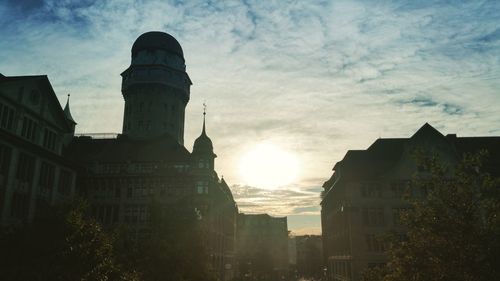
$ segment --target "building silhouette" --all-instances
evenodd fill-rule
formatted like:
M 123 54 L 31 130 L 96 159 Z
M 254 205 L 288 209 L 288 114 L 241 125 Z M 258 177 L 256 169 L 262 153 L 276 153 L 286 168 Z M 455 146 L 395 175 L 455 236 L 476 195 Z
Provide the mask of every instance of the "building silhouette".
M 500 175 L 500 137 L 458 137 L 454 134 L 443 135 L 426 122 L 411 138 L 397 138 L 377 139 L 367 150 L 349 150 L 343 159 L 335 164 L 333 176 L 324 185 L 321 214 L 324 261 L 327 266 L 328 280 L 361 280 L 361 273 L 367 268 L 381 265 L 386 262 L 386 242 L 383 237 L 390 231 L 405 236 L 405 230 L 399 223 L 400 212 L 409 207 L 408 203 L 402 198 L 415 174 L 428 172 L 416 161 L 414 153 L 418 151 L 427 155 L 436 155 L 444 163 L 452 165 L 460 161 L 464 153 L 473 153 L 483 149 L 489 152 L 489 159 L 485 165 L 492 174 Z M 426 190 L 409 189 L 413 197 L 426 197 Z
M 175 38 L 164 32 L 153 31 L 145 33 L 138 37 L 131 49 L 131 64 L 122 74 L 122 93 L 125 103 L 122 134 L 74 135 L 76 123 L 70 113 L 69 99 L 63 111 L 47 77 L 43 76 L 0 77 L 0 223 L 7 224 L 32 221 L 34 217 L 42 215 L 43 206 L 78 195 L 88 199 L 93 216 L 107 228 L 123 225 L 127 225 L 128 235 L 134 239 L 145 239 L 152 233 L 151 220 L 154 210 L 164 211 L 174 206 L 177 217 L 189 213 L 197 217 L 203 229 L 202 239 L 210 259 L 210 269 L 218 280 L 229 280 L 234 278 L 237 269 L 235 248 L 237 207 L 227 183 L 216 172 L 214 146 L 207 133 L 206 112 L 203 112 L 202 131 L 195 141 L 191 153 L 184 145 L 185 108 L 189 100 L 191 81 L 187 73 L 182 48 Z
M 323 270 L 322 245 L 322 240 L 320 235 L 303 235 L 299 236 L 295 236 L 296 260 L 296 269 L 298 276 L 306 278 L 321 279 L 324 273 Z
M 209 253 L 212 270 L 219 280 L 228 280 L 234 278 L 234 269 L 235 251 L 234 247 L 237 207 L 227 183 L 217 175 L 214 164 L 216 156 L 211 139 L 207 136 L 204 111 L 202 131 L 194 143 L 192 153 L 184 145 L 184 130 L 185 108 L 189 100 L 191 81 L 187 73 L 182 48 L 175 38 L 166 33 L 154 31 L 145 33 L 138 37 L 131 49 L 131 64 L 122 74 L 122 92 L 125 102 L 123 128 L 122 134 L 109 138 L 101 138 L 94 136 L 80 136 L 73 139 L 66 152 L 66 156 L 71 159 L 78 159 L 82 169 L 76 188 L 91 202 L 93 215 L 105 226 L 120 224 L 128 225 L 131 233 L 138 239 L 146 238 L 150 234 L 151 228 L 149 224 L 153 205 L 165 208 L 173 204 L 180 206 L 179 215 L 185 212 L 196 212 L 205 227 L 204 241 Z
M 0 73 L 0 225 L 19 224 L 32 221 L 36 216 L 43 216 L 45 207 L 73 196 L 75 192 L 75 182 L 76 174 L 75 165 L 62 155 L 64 147 L 71 141 L 76 124 L 71 115 L 68 104 L 62 109 L 49 81 L 47 76 L 16 76 L 6 77 Z
M 277 280 L 282 279 L 288 275 L 288 240 L 287 217 L 273 217 L 266 214 L 247 214 L 239 213 L 237 221 L 237 243 L 238 261 L 240 278 L 248 280 Z

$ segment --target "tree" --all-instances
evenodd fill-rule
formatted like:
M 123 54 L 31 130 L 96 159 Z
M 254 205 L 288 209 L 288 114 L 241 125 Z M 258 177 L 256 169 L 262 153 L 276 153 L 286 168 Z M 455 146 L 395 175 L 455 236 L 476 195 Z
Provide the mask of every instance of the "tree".
M 69 203 L 45 208 L 42 217 L 37 217 L 33 222 L 29 224 L 2 229 L 0 236 L 0 280 L 118 280 L 139 280 L 134 272 L 125 270 L 116 263 L 113 254 L 113 237 L 104 231 L 98 223 L 86 215 L 86 204 L 79 199 Z
M 407 280 L 417 281 L 442 280 L 464 281 L 473 280 L 496 280 L 500 274 L 500 180 L 492 177 L 481 168 L 485 158 L 485 152 L 473 155 L 465 155 L 462 161 L 456 166 L 447 168 L 440 164 L 436 158 L 426 158 L 420 160 L 424 167 L 428 172 L 427 176 L 417 178 L 412 185 L 413 189 L 427 190 L 427 197 L 420 199 L 414 199 L 410 200 L 412 207 L 402 215 L 402 223 L 408 228 L 405 241 L 393 241 L 391 248 L 388 253 L 389 261 L 384 269 L 368 270 L 365 275 L 365 280 L 382 280 L 386 281 Z

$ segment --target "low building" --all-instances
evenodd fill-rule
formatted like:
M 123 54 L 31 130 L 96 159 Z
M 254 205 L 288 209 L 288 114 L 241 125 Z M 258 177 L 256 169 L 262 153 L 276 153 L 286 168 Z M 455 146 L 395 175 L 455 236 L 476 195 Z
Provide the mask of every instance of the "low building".
M 368 267 L 377 266 L 386 262 L 386 244 L 382 236 L 392 230 L 404 235 L 405 231 L 399 222 L 399 213 L 409 206 L 402 198 L 409 183 L 417 172 L 425 172 L 415 159 L 416 150 L 429 155 L 437 155 L 441 161 L 451 164 L 459 162 L 464 153 L 473 153 L 483 149 L 489 152 L 489 159 L 486 164 L 490 171 L 500 174 L 500 137 L 458 137 L 454 134 L 444 135 L 428 124 L 424 124 L 411 138 L 383 138 L 376 140 L 367 150 L 350 150 L 333 168 L 334 172 L 330 179 L 323 185 L 324 189 L 321 212 L 324 258 L 327 269 L 328 280 L 361 280 L 361 273 Z M 426 196 L 426 190 L 411 190 L 411 196 Z
M 43 215 L 44 206 L 50 205 L 72 196 L 75 191 L 75 165 L 62 156 L 63 149 L 72 138 L 76 124 L 71 115 L 68 103 L 63 111 L 47 76 L 13 76 L 7 77 L 0 74 L 0 225 L 7 225 L 32 221 L 35 217 Z
M 295 236 L 296 252 L 296 268 L 298 276 L 306 278 L 320 279 L 324 274 L 323 270 L 322 247 L 322 239 L 320 235 L 305 235 L 301 236 Z
M 239 271 L 240 277 L 251 280 L 260 280 L 281 279 L 288 275 L 288 240 L 287 217 L 272 217 L 267 214 L 247 214 L 239 213 L 237 221 L 237 247 Z

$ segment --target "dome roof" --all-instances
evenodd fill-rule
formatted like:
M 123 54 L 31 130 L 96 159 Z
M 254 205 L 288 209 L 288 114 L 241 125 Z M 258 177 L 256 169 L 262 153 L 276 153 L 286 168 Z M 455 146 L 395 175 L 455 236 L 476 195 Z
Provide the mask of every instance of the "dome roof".
M 183 58 L 183 51 L 178 41 L 172 36 L 164 32 L 156 31 L 150 31 L 152 32 L 147 32 L 139 36 L 134 43 L 132 47 L 132 57 L 138 52 L 142 50 L 151 49 L 162 49 L 176 54 Z
M 195 140 L 193 148 L 193 154 L 207 154 L 212 156 L 215 157 L 215 155 L 213 152 L 213 145 L 211 140 L 207 135 L 205 129 L 205 119 L 203 122 L 203 127 L 201 135 Z
M 193 153 L 213 153 L 213 145 L 211 140 L 204 132 L 195 140 L 193 148 Z

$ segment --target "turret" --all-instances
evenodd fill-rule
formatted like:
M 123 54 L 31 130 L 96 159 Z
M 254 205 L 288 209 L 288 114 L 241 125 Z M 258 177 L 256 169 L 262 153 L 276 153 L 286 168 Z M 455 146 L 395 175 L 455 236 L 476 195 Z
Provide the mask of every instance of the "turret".
M 70 97 L 70 94 L 68 94 L 67 97 L 67 102 L 64 108 L 64 114 L 67 122 L 71 129 L 71 131 L 67 133 L 65 133 L 64 137 L 64 141 L 63 141 L 65 145 L 69 143 L 72 139 L 74 137 L 75 129 L 77 123 L 74 120 L 71 114 L 70 109 L 69 101 Z
M 214 160 L 217 156 L 213 151 L 213 145 L 211 139 L 207 136 L 206 131 L 206 111 L 204 111 L 203 116 L 203 123 L 202 132 L 200 136 L 195 140 L 192 154 L 194 162 L 193 164 L 195 169 L 197 170 L 209 172 L 214 171 Z

